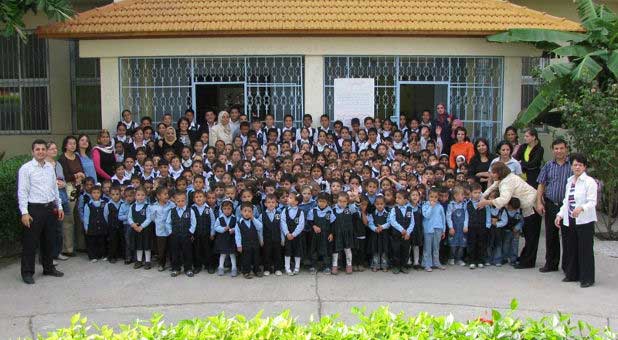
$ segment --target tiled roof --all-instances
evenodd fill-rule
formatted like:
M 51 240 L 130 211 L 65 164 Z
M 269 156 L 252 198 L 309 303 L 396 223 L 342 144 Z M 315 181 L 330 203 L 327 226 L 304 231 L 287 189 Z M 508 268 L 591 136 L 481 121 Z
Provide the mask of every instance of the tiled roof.
M 514 28 L 539 28 L 572 31 L 583 30 L 578 23 L 499 0 L 125 0 L 79 14 L 72 20 L 39 28 L 38 33 L 45 37 L 66 38 L 126 38 L 180 36 L 271 35 L 434 35 L 449 36 L 453 35 L 474 36 L 490 34 Z

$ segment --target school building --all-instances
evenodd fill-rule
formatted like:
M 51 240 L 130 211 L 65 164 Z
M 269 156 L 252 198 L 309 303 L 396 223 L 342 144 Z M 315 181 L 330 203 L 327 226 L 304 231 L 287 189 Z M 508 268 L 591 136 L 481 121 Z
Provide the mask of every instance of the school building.
M 188 108 L 193 108 L 200 118 L 207 107 L 222 109 L 237 103 L 254 120 L 272 112 L 279 122 L 289 113 L 300 123 L 304 114 L 312 114 L 315 123 L 322 114 L 334 115 L 334 80 L 338 78 L 374 78 L 375 116 L 396 120 L 399 115 L 413 115 L 444 102 L 448 111 L 464 121 L 472 135 L 496 140 L 534 96 L 538 85 L 531 75 L 533 67 L 549 61 L 540 57 L 539 51 L 525 45 L 488 43 L 485 36 L 513 28 L 539 28 L 580 31 L 575 4 L 569 0 L 335 0 L 133 0 L 76 0 L 73 5 L 80 14 L 65 23 L 51 23 L 43 16 L 29 16 L 26 22 L 32 33 L 26 43 L 15 37 L 0 37 L 0 145 L 9 155 L 28 152 L 30 141 L 36 136 L 60 141 L 67 134 L 81 132 L 91 133 L 103 127 L 113 131 L 123 109 L 130 109 L 136 117 L 149 116 L 156 121 L 167 112 L 178 118 Z M 606 0 L 611 8 L 618 9 L 618 0 Z

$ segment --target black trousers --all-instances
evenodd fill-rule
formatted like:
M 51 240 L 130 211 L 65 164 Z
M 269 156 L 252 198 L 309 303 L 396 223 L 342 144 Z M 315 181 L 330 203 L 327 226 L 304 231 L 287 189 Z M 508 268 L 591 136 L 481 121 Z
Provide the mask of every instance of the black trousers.
M 107 236 L 103 234 L 99 235 L 90 235 L 86 234 L 87 253 L 90 260 L 97 259 L 101 259 L 106 257 L 106 252 L 107 244 L 106 240 Z
M 176 271 L 180 271 L 182 266 L 186 272 L 193 269 L 193 248 L 192 244 L 191 235 L 176 235 L 172 234 L 169 239 L 170 243 L 169 249 L 171 254 L 172 266 L 172 270 Z
M 273 272 L 278 270 L 283 271 L 282 256 L 282 249 L 281 245 L 279 241 L 265 241 L 263 248 L 263 260 L 264 270 L 267 271 Z
M 594 240 L 594 222 L 580 225 L 576 225 L 574 219 L 570 219 L 568 227 L 564 226 L 561 229 L 566 232 L 566 243 L 564 249 L 566 263 L 565 266 L 565 272 L 566 278 L 573 280 L 577 280 L 583 283 L 595 283 L 595 265 L 593 248 Z
M 158 261 L 159 266 L 164 267 L 165 267 L 167 262 L 167 258 L 169 254 L 169 250 L 168 246 L 169 240 L 169 236 L 163 236 L 159 237 L 158 235 L 157 239 Z
M 526 267 L 533 268 L 536 264 L 536 260 L 537 256 L 540 233 L 541 223 L 542 219 L 540 215 L 535 212 L 529 216 L 524 218 L 523 235 L 525 240 L 525 244 L 520 256 L 519 261 L 521 267 Z
M 545 198 L 545 233 L 546 241 L 545 239 L 546 246 L 545 267 L 552 270 L 557 270 L 560 263 L 560 255 L 561 251 L 560 244 L 560 230 L 556 227 L 554 223 L 556 216 L 559 211 L 559 206 L 557 205 L 546 197 Z M 564 268 L 564 262 L 563 264 L 563 270 Z
M 241 255 L 242 255 L 241 259 L 242 263 L 242 273 L 246 274 L 251 272 L 258 273 L 260 269 L 260 250 L 259 246 L 243 246 Z
M 202 265 L 206 269 L 210 269 L 215 268 L 215 255 L 213 252 L 214 241 L 210 239 L 210 234 L 204 235 L 194 235 L 193 247 L 194 253 L 194 265 L 195 269 L 202 269 Z
M 405 240 L 402 236 L 400 232 L 396 231 L 391 233 L 391 247 L 392 251 L 391 258 L 391 267 L 401 267 L 406 266 L 409 258 L 410 248 L 410 240 Z
M 108 257 L 111 259 L 118 259 L 123 257 L 124 243 L 124 231 L 121 227 L 116 229 L 110 229 L 108 237 Z
M 54 204 L 28 204 L 28 210 L 32 220 L 29 228 L 24 227 L 22 242 L 21 273 L 22 277 L 32 277 L 35 271 L 35 260 L 36 250 L 40 245 L 41 261 L 44 272 L 48 272 L 54 269 L 52 256 L 54 248 L 54 243 L 56 238 L 57 218 L 54 212 Z
M 353 265 L 358 266 L 367 266 L 367 239 L 362 239 L 356 238 L 354 241 L 356 245 L 352 249 L 353 256 L 352 257 L 353 261 Z M 408 254 L 409 252 L 409 244 L 408 246 Z M 407 259 L 406 262 L 407 264 Z
M 487 247 L 488 229 L 483 226 L 470 226 L 468 233 L 468 252 L 469 262 L 472 264 L 482 264 L 484 260 L 485 256 L 487 252 Z

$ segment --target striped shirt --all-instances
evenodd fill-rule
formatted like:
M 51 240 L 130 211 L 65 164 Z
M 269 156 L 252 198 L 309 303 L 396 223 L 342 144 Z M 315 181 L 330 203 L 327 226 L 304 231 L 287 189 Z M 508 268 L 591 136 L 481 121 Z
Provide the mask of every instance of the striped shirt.
M 544 195 L 555 204 L 560 205 L 564 198 L 566 189 L 567 180 L 572 174 L 570 161 L 568 159 L 561 165 L 554 160 L 547 163 L 541 168 L 539 175 L 536 182 L 544 185 L 545 189 Z
M 573 181 L 569 189 L 568 200 L 568 213 L 569 217 L 573 217 L 573 212 L 576 207 L 575 194 L 575 181 Z

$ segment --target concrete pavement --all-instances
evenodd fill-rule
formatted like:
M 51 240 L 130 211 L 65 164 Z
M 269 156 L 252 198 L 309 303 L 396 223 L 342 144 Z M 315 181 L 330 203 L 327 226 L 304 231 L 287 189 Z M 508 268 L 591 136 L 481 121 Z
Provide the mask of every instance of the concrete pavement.
M 423 272 L 414 270 L 410 274 L 374 273 L 368 272 L 334 276 L 304 272 L 297 276 L 270 277 L 248 280 L 242 278 L 220 277 L 202 272 L 193 278 L 182 276 L 171 278 L 169 272 L 159 273 L 154 269 L 147 271 L 143 269 L 135 270 L 121 263 L 89 263 L 84 255 L 59 264 L 58 268 L 66 273 L 64 278 L 43 277 L 38 266 L 35 285 L 23 285 L 19 273 L 19 262 L 0 268 L 0 338 L 32 337 L 69 324 L 70 316 L 79 312 L 93 322 L 113 324 L 127 323 L 138 318 L 147 320 L 153 312 L 163 312 L 166 321 L 173 322 L 183 319 L 207 316 L 223 312 L 229 315 L 240 313 L 251 316 L 263 309 L 267 316 L 289 309 L 301 322 L 338 312 L 343 320 L 353 322 L 356 317 L 350 313 L 350 308 L 366 306 L 369 311 L 387 303 L 394 312 L 402 311 L 410 315 L 423 311 L 435 314 L 453 314 L 459 321 L 490 314 L 491 308 L 506 310 L 512 298 L 518 298 L 520 308 L 516 315 L 523 317 L 538 317 L 544 314 L 559 311 L 572 314 L 574 319 L 586 321 L 598 327 L 609 326 L 618 330 L 618 259 L 596 252 L 597 283 L 593 288 L 581 289 L 577 283 L 561 283 L 563 275 L 559 272 L 542 274 L 536 269 L 516 270 L 508 266 L 472 270 L 463 267 L 449 266 L 446 271 Z M 544 257 L 542 248 L 538 258 Z

